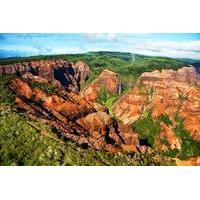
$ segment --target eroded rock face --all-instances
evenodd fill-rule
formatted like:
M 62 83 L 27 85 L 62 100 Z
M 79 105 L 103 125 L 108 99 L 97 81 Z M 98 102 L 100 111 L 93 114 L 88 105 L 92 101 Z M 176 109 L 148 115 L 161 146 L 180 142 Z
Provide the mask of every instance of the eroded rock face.
M 132 91 L 128 93 L 123 96 L 117 101 L 113 107 L 114 114 L 125 124 L 130 124 L 139 119 L 144 112 L 150 109 L 152 110 L 152 117 L 157 118 L 161 115 L 168 115 L 173 122 L 175 114 L 177 114 L 184 119 L 184 124 L 185 128 L 189 131 L 194 139 L 200 141 L 200 86 L 200 75 L 197 73 L 195 68 L 191 66 L 187 67 L 183 67 L 177 71 L 171 70 L 166 70 L 150 72 L 151 73 L 146 72 L 141 75 Z M 169 141 L 173 149 L 174 145 L 179 145 L 179 142 L 173 137 L 171 132 L 168 128 L 164 127 L 166 131 L 162 134 L 174 140 Z
M 89 66 L 80 61 L 74 64 L 63 60 L 56 60 L 27 62 L 4 66 L 0 66 L 0 74 L 16 74 L 20 77 L 12 80 L 10 87 L 16 94 L 16 102 L 19 108 L 23 109 L 32 117 L 36 119 L 41 119 L 58 130 L 58 132 L 64 135 L 69 139 L 81 145 L 88 146 L 96 149 L 114 152 L 123 151 L 134 152 L 138 150 L 145 153 L 146 146 L 140 146 L 138 134 L 132 129 L 131 124 L 141 117 L 145 112 L 151 110 L 153 119 L 157 119 L 162 115 L 168 115 L 173 125 L 167 125 L 160 122 L 161 130 L 159 138 L 167 141 L 171 149 L 181 149 L 181 145 L 182 141 L 174 134 L 175 114 L 184 119 L 184 126 L 190 133 L 194 140 L 200 141 L 200 76 L 192 66 L 182 68 L 176 71 L 172 70 L 166 70 L 144 73 L 141 75 L 132 91 L 122 96 L 113 106 L 113 111 L 119 122 L 109 116 L 108 110 L 102 105 L 96 102 L 99 93 L 102 87 L 106 88 L 110 93 L 117 94 L 120 92 L 120 80 L 117 74 L 108 70 L 104 70 L 89 86 L 84 89 L 82 87 L 89 74 Z M 162 148 L 166 147 L 157 139 Z
M 76 77 L 77 76 L 76 78 L 79 82 L 79 92 L 82 88 L 83 90 L 83 86 L 86 80 L 88 79 L 90 71 L 89 66 L 85 63 L 81 61 L 79 61 L 75 63 L 74 68 L 74 70 L 75 68 L 77 73 Z
M 120 136 L 122 137 L 125 143 L 125 144 L 130 145 L 140 146 L 139 145 L 139 141 L 138 134 L 134 132 L 131 126 L 132 125 L 126 125 L 122 123 L 118 123 Z
M 90 101 L 94 101 L 96 100 L 101 89 L 101 88 L 105 88 L 108 92 L 115 94 L 119 94 L 121 85 L 120 86 L 120 82 L 119 75 L 118 74 L 106 69 L 87 87 L 81 92 L 81 94 L 86 100 Z
M 176 136 L 175 135 L 173 131 L 173 127 L 172 126 L 168 126 L 164 123 L 162 121 L 161 126 L 161 128 L 162 130 L 160 134 L 160 138 L 163 140 L 169 141 L 168 142 L 170 146 L 170 149 L 179 149 L 179 150 L 181 149 L 181 145 L 182 141 Z
M 127 136 L 120 135 L 118 126 L 114 120 L 103 110 L 96 110 L 92 104 L 75 93 L 60 89 L 56 82 L 53 85 L 53 91 L 47 88 L 52 88 L 52 83 L 50 80 L 37 76 L 35 76 L 30 73 L 26 73 L 20 78 L 13 79 L 11 82 L 10 87 L 16 94 L 16 102 L 19 108 L 25 110 L 33 119 L 42 119 L 43 121 L 57 129 L 57 131 L 64 135 L 69 139 L 81 145 L 88 146 L 97 149 L 101 149 L 113 152 L 124 151 L 136 151 L 136 139 L 130 138 Z M 43 84 L 45 84 L 45 89 L 43 88 Z
M 59 81 L 62 86 L 69 90 L 77 93 L 81 91 L 82 86 L 87 78 L 89 74 L 89 69 L 88 65 L 81 61 L 79 61 L 74 64 L 61 59 L 58 59 L 54 60 L 43 60 L 26 62 L 10 64 L 11 65 L 4 65 L 0 66 L 0 75 L 11 74 L 23 75 L 24 73 L 29 72 L 33 74 L 49 80 L 52 81 L 56 80 Z

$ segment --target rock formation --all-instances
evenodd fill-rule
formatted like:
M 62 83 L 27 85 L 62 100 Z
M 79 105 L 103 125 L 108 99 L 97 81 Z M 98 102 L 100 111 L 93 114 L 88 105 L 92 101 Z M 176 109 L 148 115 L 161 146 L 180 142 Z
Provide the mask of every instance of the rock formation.
M 132 131 L 132 138 L 126 134 L 120 134 L 119 128 L 115 120 L 110 117 L 107 112 L 96 110 L 92 103 L 83 99 L 81 96 L 73 92 L 60 89 L 56 82 L 54 84 L 49 80 L 42 77 L 32 75 L 31 73 L 25 73 L 22 77 L 11 80 L 10 88 L 16 93 L 16 102 L 19 108 L 27 112 L 28 115 L 35 119 L 40 119 L 55 128 L 56 130 L 67 138 L 81 145 L 90 147 L 92 148 L 105 150 L 113 152 L 122 151 L 136 151 L 137 138 Z
M 160 140 L 156 140 L 156 144 L 164 150 L 166 146 L 159 142 L 166 139 L 171 149 L 181 149 L 182 141 L 174 134 L 173 129 L 176 122 L 175 116 L 182 117 L 184 126 L 189 132 L 193 139 L 200 142 L 200 76 L 194 67 L 190 66 L 184 67 L 176 71 L 172 70 L 167 70 L 148 72 L 142 74 L 137 81 L 132 91 L 122 96 L 113 106 L 113 113 L 120 120 L 118 121 L 110 116 L 106 107 L 96 102 L 99 94 L 102 88 L 113 94 L 120 94 L 120 82 L 119 75 L 109 70 L 104 70 L 91 84 L 84 88 L 83 87 L 85 81 L 89 75 L 89 66 L 80 60 L 74 64 L 63 60 L 58 59 L 56 60 L 46 60 L 26 62 L 0 66 L 0 75 L 9 74 L 15 74 L 19 76 L 11 81 L 10 87 L 16 94 L 16 101 L 18 108 L 22 109 L 30 116 L 35 119 L 40 119 L 55 128 L 58 132 L 67 138 L 85 147 L 89 147 L 101 150 L 106 150 L 111 152 L 126 151 L 131 152 L 140 151 L 145 153 L 146 149 L 146 145 L 141 145 L 138 134 L 133 130 L 131 125 L 148 111 L 151 111 L 152 117 L 157 121 L 162 114 L 168 116 L 172 124 L 160 123 L 161 130 L 159 136 Z
M 58 80 L 62 86 L 69 90 L 77 93 L 80 92 L 81 88 L 85 81 L 88 77 L 89 73 L 89 69 L 88 65 L 81 61 L 79 61 L 74 64 L 61 59 L 57 59 L 55 60 L 43 60 L 26 62 L 10 64 L 11 65 L 4 65 L 0 66 L 0 75 L 10 74 L 23 75 L 24 73 L 29 72 L 33 74 L 47 79 L 51 81 L 56 80 Z
M 102 88 L 104 88 L 109 92 L 113 94 L 119 94 L 120 90 L 120 81 L 119 76 L 118 74 L 106 69 L 107 70 L 103 70 L 103 72 L 88 86 L 81 92 L 81 94 L 86 100 L 90 101 L 94 101 L 96 100 L 101 89 Z
M 141 117 L 144 112 L 150 110 L 152 111 L 152 115 L 154 119 L 158 119 L 162 115 L 167 115 L 174 123 L 174 116 L 177 115 L 184 119 L 184 126 L 190 133 L 194 140 L 200 141 L 200 83 L 200 76 L 194 67 L 188 66 L 189 67 L 184 67 L 176 71 L 172 70 L 166 70 L 150 72 L 143 73 L 138 80 L 135 86 L 132 91 L 128 93 L 123 96 L 114 104 L 113 109 L 116 116 L 125 124 L 131 124 Z M 166 139 L 167 139 L 172 149 L 176 147 L 176 148 L 180 148 L 180 141 L 174 136 L 172 131 L 170 127 L 162 126 L 163 131 L 160 135 Z
M 83 86 L 86 79 L 87 80 L 89 76 L 90 71 L 89 66 L 85 63 L 81 61 L 77 61 L 79 62 L 76 62 L 73 68 L 76 69 L 76 73 L 77 73 L 76 77 L 76 81 L 77 79 L 79 83 L 79 92 L 82 88 L 83 90 Z

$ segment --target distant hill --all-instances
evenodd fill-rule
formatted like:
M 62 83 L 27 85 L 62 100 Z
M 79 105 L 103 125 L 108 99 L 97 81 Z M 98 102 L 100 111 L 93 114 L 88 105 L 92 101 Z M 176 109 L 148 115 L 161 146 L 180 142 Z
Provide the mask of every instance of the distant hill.
M 43 60 L 59 58 L 73 62 L 76 62 L 77 60 L 81 60 L 85 62 L 89 65 L 91 73 L 89 79 L 86 84 L 90 83 L 92 81 L 99 75 L 102 70 L 106 68 L 120 74 L 122 83 L 122 91 L 123 91 L 132 87 L 136 79 L 145 71 L 149 72 L 158 69 L 176 69 L 184 65 L 188 65 L 188 62 L 177 59 L 164 57 L 159 57 L 149 56 L 134 54 L 126 52 L 115 52 L 102 51 L 98 52 L 91 52 L 80 54 L 72 54 L 52 55 L 46 56 L 42 55 L 38 56 L 11 58 L 0 59 L 0 65 L 9 64 L 19 62 L 35 60 L 39 60 L 43 59 Z

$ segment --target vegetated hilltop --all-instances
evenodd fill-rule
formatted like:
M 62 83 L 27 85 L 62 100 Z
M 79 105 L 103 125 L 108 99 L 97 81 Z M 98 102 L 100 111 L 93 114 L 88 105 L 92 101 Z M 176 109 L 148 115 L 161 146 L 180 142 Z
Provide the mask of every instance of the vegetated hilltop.
M 5 59 L 1 61 L 0 73 L 5 75 L 0 77 L 1 83 L 1 96 L 0 100 L 1 114 L 0 130 L 1 144 L 0 161 L 2 165 L 170 165 L 174 164 L 170 157 L 185 158 L 198 155 L 198 143 L 188 136 L 184 136 L 192 145 L 192 151 L 186 144 L 183 149 L 189 151 L 187 155 L 180 154 L 180 148 L 171 149 L 168 145 L 168 137 L 175 137 L 183 141 L 182 135 L 176 135 L 171 131 L 172 127 L 163 122 L 172 122 L 171 118 L 166 115 L 161 116 L 163 120 L 152 117 L 151 109 L 145 109 L 144 115 L 141 112 L 141 118 L 128 124 L 124 122 L 116 112 L 116 105 L 123 100 L 123 94 L 119 94 L 122 86 L 123 93 L 132 88 L 138 78 L 143 72 L 166 68 L 178 69 L 185 63 L 175 59 L 143 56 L 126 53 L 110 52 L 98 52 L 94 53 L 71 55 L 45 56 L 27 58 Z M 181 120 L 178 127 L 173 124 L 180 132 L 185 131 L 184 126 L 184 120 L 177 118 L 177 120 Z M 129 117 L 129 110 L 124 109 L 124 116 Z M 158 143 L 158 136 L 162 138 L 163 144 Z M 195 165 L 199 160 L 191 160 Z M 154 90 L 150 92 L 149 96 L 153 95 Z M 153 106 L 149 101 L 149 107 Z M 13 74 L 12 76 L 4 74 Z M 136 87 L 140 81 L 137 81 Z M 8 88 L 12 89 L 12 93 Z M 140 86 L 141 90 L 144 88 Z
M 168 58 L 162 57 L 156 57 L 146 56 L 128 53 L 118 52 L 89 52 L 91 53 L 77 54 L 56 55 L 50 56 L 35 56 L 24 58 L 14 58 L 0 59 L 0 65 L 25 62 L 30 61 L 44 60 L 55 59 L 63 59 L 69 62 L 76 62 L 80 60 L 86 63 L 90 68 L 90 74 L 89 78 L 85 84 L 91 83 L 105 68 L 119 74 L 121 78 L 122 92 L 131 88 L 132 88 L 137 79 L 143 72 L 147 72 L 152 71 L 158 69 L 178 69 L 188 62 L 181 61 L 177 59 Z

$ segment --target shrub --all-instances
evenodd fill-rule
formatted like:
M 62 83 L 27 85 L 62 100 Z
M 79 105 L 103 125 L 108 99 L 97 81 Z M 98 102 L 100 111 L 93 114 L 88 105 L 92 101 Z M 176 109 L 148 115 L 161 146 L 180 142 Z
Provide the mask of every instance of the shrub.
M 141 118 L 140 118 L 132 124 L 133 129 L 139 134 L 140 139 L 144 139 L 148 140 L 148 143 L 152 146 L 154 146 L 155 139 L 157 138 L 161 130 L 160 126 L 158 122 L 152 118 L 151 113 L 150 111 L 146 112 L 145 112 Z
M 15 76 L 11 75 L 3 75 L 5 76 L 0 76 L 0 104 L 9 105 L 9 106 L 13 105 L 14 101 L 14 96 L 13 92 L 9 89 L 8 84 L 9 86 L 10 80 Z
M 144 155 L 139 153 L 134 154 L 128 154 L 122 153 L 114 155 L 103 151 L 90 150 L 79 147 L 74 143 L 59 138 L 55 140 L 41 134 L 41 132 L 35 129 L 28 123 L 30 120 L 20 113 L 16 113 L 12 108 L 14 103 L 14 96 L 7 86 L 12 76 L 1 76 L 0 79 L 0 165 L 171 165 L 171 162 L 164 156 L 159 154 L 159 152 L 155 150 Z M 91 53 L 79 54 L 56 55 L 50 56 L 38 56 L 23 58 L 16 58 L 0 59 L 0 64 L 9 64 L 19 62 L 44 59 L 55 59 L 59 58 L 74 62 L 81 60 L 87 63 L 90 67 L 91 75 L 86 84 L 89 83 L 99 75 L 103 69 L 108 68 L 113 71 L 120 74 L 124 92 L 130 90 L 134 85 L 138 76 L 145 71 L 152 71 L 156 69 L 176 69 L 183 65 L 183 62 L 175 59 L 135 55 L 135 60 L 132 59 L 133 55 L 131 54 L 115 52 L 89 52 Z M 145 115 L 135 123 L 136 129 L 140 135 L 141 138 L 147 138 L 149 142 L 153 145 L 156 138 L 159 132 L 160 127 L 157 121 L 153 120 L 150 115 Z M 112 104 L 117 100 L 117 96 L 110 94 L 106 91 L 100 92 L 99 101 L 107 107 L 112 116 Z M 53 137 L 56 133 L 54 132 L 48 127 L 40 123 L 31 121 L 43 131 L 47 131 Z M 56 92 L 53 87 L 45 85 L 41 85 L 33 85 L 41 88 L 49 94 Z
M 174 132 L 182 141 L 181 150 L 178 155 L 179 158 L 182 159 L 186 159 L 190 157 L 197 156 L 199 156 L 200 154 L 200 143 L 197 141 L 193 140 L 191 136 L 190 135 L 189 131 L 184 128 L 184 120 L 181 118 L 177 116 L 175 117 L 176 123 L 176 124 L 174 128 Z
M 37 87 L 41 89 L 47 94 L 49 95 L 56 94 L 59 96 L 58 88 L 55 86 L 51 84 L 47 83 L 37 82 L 33 82 L 29 81 L 28 83 L 31 88 L 33 88 Z
M 98 99 L 97 99 L 99 103 L 103 104 L 104 106 L 108 108 L 109 112 L 110 115 L 113 116 L 114 116 L 112 109 L 112 107 L 114 103 L 118 98 L 118 95 L 113 94 L 106 89 L 105 87 L 101 87 L 100 90 L 99 94 L 98 95 Z
M 174 118 L 176 122 L 175 126 L 174 126 L 173 130 L 176 136 L 181 139 L 182 143 L 181 144 L 181 148 L 180 150 L 176 149 L 171 150 L 169 147 L 169 145 L 166 141 L 162 140 L 162 143 L 168 146 L 168 151 L 163 153 L 164 156 L 168 156 L 172 158 L 176 157 L 183 160 L 192 157 L 199 156 L 200 154 L 200 143 L 197 141 L 193 140 L 191 136 L 190 135 L 189 131 L 184 128 L 184 123 L 183 125 L 184 120 L 176 114 Z
M 172 125 L 172 121 L 170 119 L 168 115 L 161 114 L 163 115 L 160 115 L 158 120 L 161 122 L 163 122 L 167 125 Z

